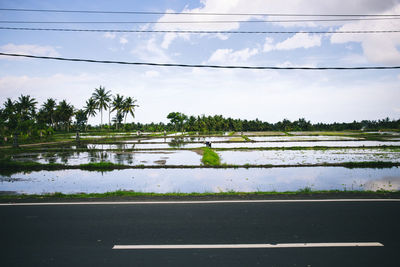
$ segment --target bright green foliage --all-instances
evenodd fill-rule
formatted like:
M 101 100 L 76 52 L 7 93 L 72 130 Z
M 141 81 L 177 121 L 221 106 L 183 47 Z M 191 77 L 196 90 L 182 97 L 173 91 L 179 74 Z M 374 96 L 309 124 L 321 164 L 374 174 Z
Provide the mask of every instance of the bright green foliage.
M 220 159 L 218 154 L 211 149 L 206 147 L 207 148 L 203 148 L 202 147 L 203 151 L 202 163 L 205 165 L 217 166 L 221 164 Z

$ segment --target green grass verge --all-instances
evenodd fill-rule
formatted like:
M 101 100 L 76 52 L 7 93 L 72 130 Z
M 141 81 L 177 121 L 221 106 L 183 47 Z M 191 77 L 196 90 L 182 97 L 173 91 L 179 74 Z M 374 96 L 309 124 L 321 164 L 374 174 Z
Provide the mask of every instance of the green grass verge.
M 30 194 L 12 195 L 0 195 L 0 200 L 4 202 L 8 201 L 30 199 L 39 199 L 43 200 L 48 199 L 79 199 L 102 198 L 113 198 L 136 197 L 183 197 L 201 197 L 205 198 L 212 197 L 238 197 L 242 199 L 260 196 L 277 196 L 288 197 L 293 196 L 304 197 L 302 196 L 317 198 L 352 197 L 379 197 L 400 198 L 400 191 L 388 191 L 384 190 L 374 191 L 359 191 L 355 190 L 351 191 L 335 190 L 319 190 L 314 191 L 309 188 L 305 188 L 294 191 L 277 192 L 275 191 L 239 192 L 233 191 L 213 193 L 210 192 L 200 193 L 195 192 L 191 193 L 181 193 L 177 192 L 165 193 L 151 193 L 117 190 L 117 191 L 101 193 L 88 193 L 64 194 L 59 192 L 48 194 L 44 194 L 40 195 L 36 194 L 28 195 Z
M 213 166 L 217 166 L 221 164 L 220 159 L 218 154 L 211 149 L 206 147 L 207 148 L 202 148 L 203 152 L 202 163 L 205 165 Z

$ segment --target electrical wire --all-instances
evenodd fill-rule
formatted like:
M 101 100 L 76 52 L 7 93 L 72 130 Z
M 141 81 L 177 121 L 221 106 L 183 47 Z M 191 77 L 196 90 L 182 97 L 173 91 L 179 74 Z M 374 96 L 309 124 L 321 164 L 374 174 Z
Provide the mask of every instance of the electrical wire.
M 230 16 L 269 16 L 302 17 L 389 17 L 400 16 L 399 14 L 300 14 L 296 13 L 292 14 L 288 13 L 228 13 L 206 12 L 173 12 L 169 11 L 163 12 L 136 11 L 109 11 L 87 10 L 73 10 L 51 9 L 34 9 L 12 8 L 0 8 L 0 11 L 6 11 L 29 12 L 36 12 L 59 13 L 81 13 L 104 14 L 127 14 L 150 15 L 207 15 Z
M 262 70 L 379 70 L 396 69 L 400 69 L 400 66 L 372 66 L 350 67 L 285 67 L 263 66 L 257 66 L 223 65 L 211 65 L 189 64 L 162 63 L 138 62 L 115 61 L 74 58 L 55 57 L 39 56 L 23 54 L 6 53 L 0 52 L 0 55 L 6 56 L 17 57 L 22 57 L 38 59 L 46 59 L 63 61 L 84 62 L 93 63 L 116 64 L 128 65 L 151 66 L 174 67 L 202 68 L 230 69 L 239 69 Z
M 351 21 L 366 21 L 389 20 L 399 20 L 400 17 L 381 17 L 377 18 L 359 18 L 337 19 L 303 19 L 281 20 L 227 20 L 193 21 L 10 21 L 8 20 L 0 21 L 0 23 L 13 24 L 203 24 L 210 23 L 208 24 L 221 23 L 283 23 L 306 22 L 328 22 Z
M 111 29 L 83 29 L 61 28 L 36 28 L 14 27 L 0 27 L 0 30 L 13 30 L 36 31 L 50 31 L 73 32 L 106 32 L 129 33 L 174 33 L 197 34 L 296 34 L 300 33 L 309 34 L 367 34 L 390 33 L 400 33 L 400 30 L 365 30 L 343 31 L 225 31 L 191 30 L 133 30 Z

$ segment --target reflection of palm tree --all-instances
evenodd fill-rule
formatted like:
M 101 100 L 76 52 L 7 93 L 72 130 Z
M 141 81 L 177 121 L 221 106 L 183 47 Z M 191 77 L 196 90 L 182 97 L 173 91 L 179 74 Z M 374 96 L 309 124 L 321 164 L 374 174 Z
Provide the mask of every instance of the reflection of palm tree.
M 96 101 L 97 107 L 100 110 L 101 114 L 101 126 L 103 123 L 103 109 L 107 110 L 108 106 L 109 108 L 110 96 L 111 98 L 110 92 L 112 91 L 106 91 L 104 87 L 100 86 L 99 88 L 95 88 L 95 92 L 92 95 L 93 99 Z
M 123 109 L 123 110 L 125 114 L 125 123 L 126 125 L 126 120 L 128 113 L 132 115 L 133 118 L 135 118 L 134 111 L 135 111 L 135 107 L 140 107 L 134 103 L 136 103 L 138 101 L 130 97 L 127 97 L 124 102 Z

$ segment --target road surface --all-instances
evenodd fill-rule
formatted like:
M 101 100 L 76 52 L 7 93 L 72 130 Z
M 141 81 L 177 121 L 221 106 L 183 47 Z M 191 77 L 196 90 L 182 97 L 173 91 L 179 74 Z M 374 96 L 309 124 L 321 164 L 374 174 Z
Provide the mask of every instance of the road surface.
M 260 266 L 399 266 L 400 239 L 400 201 L 368 201 L 288 202 L 284 201 L 272 202 L 240 202 L 131 204 L 96 204 L 18 205 L 0 205 L 1 266 Z M 382 244 L 367 246 L 352 246 L 353 243 L 362 244 Z M 320 247 L 312 247 L 313 244 L 326 244 Z M 195 248 L 187 246 L 201 245 Z

